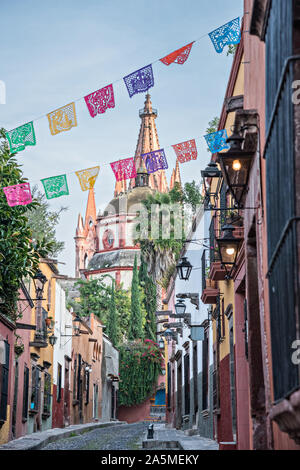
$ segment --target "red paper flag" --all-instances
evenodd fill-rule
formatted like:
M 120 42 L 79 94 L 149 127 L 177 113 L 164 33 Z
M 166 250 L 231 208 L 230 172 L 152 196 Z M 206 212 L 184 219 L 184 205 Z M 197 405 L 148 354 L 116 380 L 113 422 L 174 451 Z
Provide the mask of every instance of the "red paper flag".
M 174 62 L 178 64 L 184 64 L 188 58 L 192 47 L 194 43 L 194 40 L 193 42 L 175 51 L 161 59 L 159 60 L 167 66 Z
M 134 158 L 127 158 L 129 159 L 120 160 L 116 162 L 110 163 L 112 169 L 115 175 L 117 181 L 120 181 L 128 179 L 135 178 L 137 174 L 135 165 Z
M 178 144 L 172 146 L 176 154 L 177 158 L 180 163 L 184 163 L 192 160 L 196 160 L 197 158 L 197 149 L 195 140 L 194 139 Z

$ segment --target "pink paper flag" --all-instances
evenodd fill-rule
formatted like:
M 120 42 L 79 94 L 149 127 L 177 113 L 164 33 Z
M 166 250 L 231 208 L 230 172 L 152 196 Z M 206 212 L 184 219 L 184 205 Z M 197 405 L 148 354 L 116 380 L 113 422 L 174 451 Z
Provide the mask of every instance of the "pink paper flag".
M 115 103 L 114 96 L 113 85 L 111 84 L 88 95 L 84 97 L 86 103 L 90 114 L 94 118 L 98 114 L 103 114 L 109 108 L 115 108 Z
M 4 187 L 3 190 L 6 196 L 8 205 L 12 207 L 20 205 L 26 205 L 32 202 L 32 197 L 30 188 L 30 184 L 25 182 L 20 184 Z
M 135 165 L 134 158 L 127 158 L 129 159 L 125 159 L 110 163 L 112 169 L 115 175 L 117 181 L 120 181 L 128 179 L 135 178 L 137 174 Z

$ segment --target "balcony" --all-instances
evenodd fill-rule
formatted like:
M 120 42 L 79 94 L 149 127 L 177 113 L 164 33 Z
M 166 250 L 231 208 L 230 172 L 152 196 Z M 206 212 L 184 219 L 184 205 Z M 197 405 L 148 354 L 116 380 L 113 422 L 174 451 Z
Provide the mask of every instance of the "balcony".
M 152 112 L 151 112 L 148 110 L 143 109 L 139 110 L 139 115 L 141 118 L 145 116 L 149 116 L 154 115 L 156 117 L 158 116 L 158 112 L 157 109 L 152 108 Z
M 216 282 L 211 280 L 212 279 L 206 279 L 206 285 L 202 293 L 201 299 L 204 304 L 208 304 L 209 305 L 213 304 L 215 305 L 220 294 L 220 291 L 218 287 Z

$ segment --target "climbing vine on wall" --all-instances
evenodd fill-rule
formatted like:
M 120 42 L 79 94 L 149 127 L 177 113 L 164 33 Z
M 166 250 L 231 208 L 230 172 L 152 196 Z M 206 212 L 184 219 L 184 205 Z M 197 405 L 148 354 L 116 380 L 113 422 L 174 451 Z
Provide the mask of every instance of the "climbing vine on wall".
M 139 404 L 143 402 L 155 393 L 155 387 L 159 374 L 161 374 L 161 366 L 163 358 L 162 354 L 157 344 L 147 339 L 143 342 L 139 340 L 125 344 L 120 347 L 120 372 L 119 395 L 119 405 L 128 406 Z

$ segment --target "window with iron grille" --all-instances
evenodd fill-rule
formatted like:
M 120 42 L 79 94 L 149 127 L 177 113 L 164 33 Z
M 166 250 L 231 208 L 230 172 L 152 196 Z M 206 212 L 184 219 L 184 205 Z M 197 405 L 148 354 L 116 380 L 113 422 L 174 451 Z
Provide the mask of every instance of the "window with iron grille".
M 87 405 L 89 402 L 89 396 L 90 380 L 90 375 L 89 371 L 85 371 L 85 391 L 86 397 L 85 404 Z
M 202 410 L 204 411 L 208 409 L 208 392 L 209 364 L 208 337 L 208 333 L 209 332 L 205 331 L 204 341 L 202 343 Z
M 40 380 L 40 372 L 37 366 L 32 366 L 31 387 L 31 391 L 30 410 L 33 411 L 38 411 L 39 405 L 39 400 Z
M 217 351 L 214 351 L 213 356 L 213 364 L 214 368 L 213 373 L 213 407 L 214 411 L 219 410 L 220 406 L 219 391 L 219 381 L 218 368 Z
M 62 389 L 62 368 L 61 364 L 58 363 L 57 368 L 57 401 L 58 403 L 61 399 L 62 395 L 61 387 Z
M 77 377 L 77 400 L 80 400 L 81 384 L 81 362 L 82 358 L 80 354 L 78 354 L 78 360 Z
M 223 181 L 220 192 L 220 208 L 221 210 L 219 216 L 219 229 L 220 233 L 222 231 L 222 227 L 226 224 L 227 211 L 225 210 L 227 207 L 227 186 L 224 180 Z
M 43 409 L 43 413 L 48 414 L 50 414 L 51 410 L 51 377 L 49 373 L 45 372 L 44 377 L 44 392 Z
M 223 330 L 222 324 L 221 307 L 220 303 L 221 304 L 220 298 L 218 295 L 216 302 L 216 307 L 213 315 L 216 322 L 216 329 L 217 341 L 220 343 L 224 337 L 223 335 L 222 337 L 222 328 Z
M 76 400 L 77 390 L 77 355 L 75 355 L 74 363 L 73 376 L 73 399 Z
M 185 395 L 184 397 L 184 401 L 185 415 L 188 415 L 190 412 L 190 358 L 188 353 L 184 357 L 184 383 L 185 381 L 184 388 Z
M 206 288 L 207 270 L 206 254 L 206 250 L 204 250 L 202 256 L 201 264 L 202 268 L 202 290 L 203 292 Z
M 298 366 L 294 365 L 291 360 L 291 346 L 294 340 L 298 339 L 297 325 L 300 321 L 297 317 L 299 310 L 299 288 L 297 281 L 299 272 L 297 242 L 297 227 L 295 222 L 296 210 L 296 193 L 299 189 L 295 185 L 295 159 L 300 157 L 295 155 L 295 129 L 299 127 L 299 122 L 295 122 L 294 106 L 291 98 L 292 82 L 300 77 L 295 76 L 295 64 L 291 61 L 289 66 L 285 68 L 286 59 L 296 52 L 293 46 L 294 24 L 294 11 L 298 2 L 291 0 L 286 0 L 282 2 L 271 1 L 265 39 L 266 45 L 266 124 L 268 137 L 266 145 L 267 202 L 269 275 L 269 291 L 271 318 L 271 334 L 274 394 L 275 402 L 280 401 L 300 387 Z
M 26 366 L 24 366 L 24 375 L 23 394 L 23 401 L 22 416 L 24 420 L 26 420 L 28 416 L 28 411 L 29 391 L 29 368 Z
M 5 354 L 5 364 L 0 365 L 0 392 L 1 390 L 0 399 L 0 423 L 6 422 L 7 416 L 8 391 L 9 376 L 9 372 L 10 350 L 10 346 L 8 342 L 4 340 Z
M 210 267 L 215 260 L 215 217 L 213 217 L 211 221 L 210 227 L 209 230 L 210 248 Z
M 197 413 L 198 409 L 198 369 L 197 342 L 195 342 L 193 348 L 193 368 L 194 388 L 194 413 Z
M 170 411 L 171 405 L 171 389 L 172 385 L 171 380 L 171 365 L 168 361 L 167 368 L 167 384 L 168 388 L 167 393 L 167 406 Z

